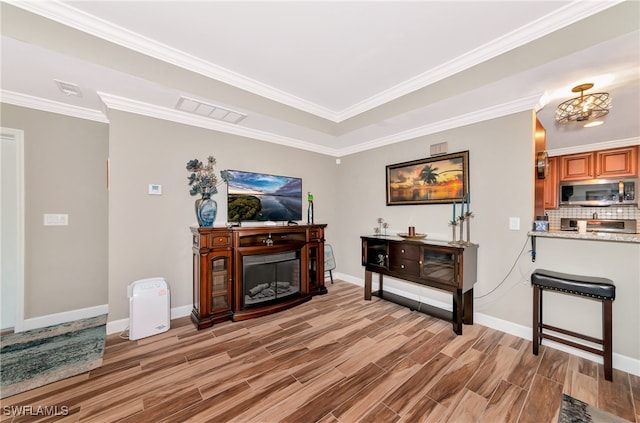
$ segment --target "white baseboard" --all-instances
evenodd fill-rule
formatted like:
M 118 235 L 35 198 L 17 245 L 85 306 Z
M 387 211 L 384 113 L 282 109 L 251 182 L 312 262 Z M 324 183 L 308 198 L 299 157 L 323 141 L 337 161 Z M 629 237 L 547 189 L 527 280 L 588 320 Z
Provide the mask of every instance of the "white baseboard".
M 475 312 L 474 315 L 474 322 L 481 325 L 513 335 L 524 339 L 531 340 L 533 335 L 532 331 L 532 327 L 525 326 L 484 314 Z M 640 360 L 625 356 L 614 352 L 612 358 L 612 366 L 617 369 L 640 377 Z M 593 361 L 602 364 L 603 358 L 597 355 L 559 343 L 547 340 L 543 340 L 542 345 Z M 415 300 L 419 300 L 424 303 L 450 311 L 452 310 L 452 304 L 444 303 L 423 297 L 419 297 L 414 294 L 403 291 L 399 289 L 385 288 L 385 290 L 398 295 Z M 363 279 L 340 273 L 335 273 L 333 279 L 339 279 L 360 286 L 364 287 L 364 281 Z
M 354 277 L 350 275 L 342 273 L 338 273 L 334 272 L 333 275 L 334 276 L 334 280 L 337 279 L 345 281 L 359 286 L 364 287 L 364 280 L 360 278 Z
M 127 329 L 128 329 L 129 325 L 129 318 L 124 318 L 126 319 L 115 320 L 117 321 L 111 321 L 107 322 L 106 332 L 107 334 L 108 335 L 116 333 L 121 333 Z
M 129 328 L 129 318 L 123 319 L 107 322 L 107 335 L 117 333 L 121 333 Z M 186 305 L 177 307 L 171 309 L 170 314 L 170 319 L 174 319 L 189 316 L 194 306 L 190 305 Z
M 108 304 L 100 305 L 86 308 L 74 310 L 37 317 L 24 320 L 22 330 L 20 331 L 25 331 L 50 326 L 65 323 L 87 318 L 99 316 L 104 314 L 108 314 Z
M 182 306 L 171 309 L 171 319 L 174 319 L 182 317 L 189 316 L 191 313 L 193 309 L 193 305 L 184 305 L 186 306 Z

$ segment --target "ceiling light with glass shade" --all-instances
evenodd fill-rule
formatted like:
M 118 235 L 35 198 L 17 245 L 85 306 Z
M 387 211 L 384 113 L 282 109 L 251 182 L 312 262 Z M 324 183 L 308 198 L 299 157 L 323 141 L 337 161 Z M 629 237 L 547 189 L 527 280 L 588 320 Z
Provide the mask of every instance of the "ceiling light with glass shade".
M 595 85 L 591 83 L 585 83 L 572 88 L 572 92 L 579 92 L 581 96 L 565 101 L 557 106 L 555 117 L 556 122 L 560 123 L 583 122 L 597 119 L 608 114 L 611 107 L 611 96 L 607 93 L 599 93 L 587 94 L 583 93 L 591 88 Z

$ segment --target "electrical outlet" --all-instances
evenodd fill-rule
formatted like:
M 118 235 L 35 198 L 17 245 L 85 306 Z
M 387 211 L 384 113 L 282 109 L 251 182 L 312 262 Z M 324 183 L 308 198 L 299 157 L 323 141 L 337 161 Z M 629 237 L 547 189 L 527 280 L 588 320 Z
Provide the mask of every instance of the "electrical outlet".
M 520 230 L 520 218 L 518 217 L 510 217 L 509 220 L 509 229 L 512 230 Z

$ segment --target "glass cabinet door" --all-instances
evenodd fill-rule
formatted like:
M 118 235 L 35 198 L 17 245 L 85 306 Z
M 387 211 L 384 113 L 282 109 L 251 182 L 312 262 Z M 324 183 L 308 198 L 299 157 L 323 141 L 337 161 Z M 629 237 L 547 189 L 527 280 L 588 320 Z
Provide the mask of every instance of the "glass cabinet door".
M 229 296 L 228 280 L 229 278 L 229 256 L 214 255 L 210 260 L 211 270 L 211 288 L 212 312 L 223 309 L 230 309 Z
M 422 247 L 422 272 L 421 277 L 435 280 L 439 282 L 456 285 L 458 280 L 457 269 L 457 264 L 458 256 L 455 252 L 444 249 Z
M 319 275 L 318 272 L 318 245 L 309 245 L 308 269 L 309 275 L 309 281 L 310 289 L 314 289 L 317 288 Z

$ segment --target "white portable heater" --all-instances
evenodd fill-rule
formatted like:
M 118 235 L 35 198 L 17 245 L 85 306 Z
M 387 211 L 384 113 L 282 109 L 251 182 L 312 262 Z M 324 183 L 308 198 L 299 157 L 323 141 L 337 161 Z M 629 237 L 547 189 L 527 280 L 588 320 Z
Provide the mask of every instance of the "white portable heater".
M 129 329 L 129 340 L 135 340 L 164 332 L 170 328 L 170 289 L 164 278 L 155 277 L 136 281 L 128 285 L 128 295 L 130 304 Z

